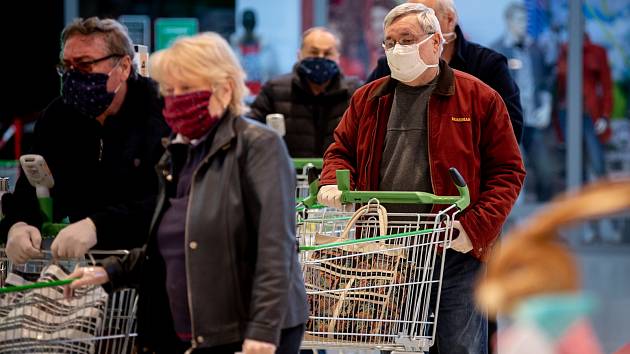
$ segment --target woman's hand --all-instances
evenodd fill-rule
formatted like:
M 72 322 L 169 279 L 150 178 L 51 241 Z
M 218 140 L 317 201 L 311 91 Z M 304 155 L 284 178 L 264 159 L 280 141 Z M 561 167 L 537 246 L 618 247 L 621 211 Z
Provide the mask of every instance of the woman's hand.
M 93 285 L 101 285 L 106 283 L 109 281 L 109 277 L 106 271 L 103 267 L 78 267 L 66 278 L 78 278 L 68 285 L 64 286 L 64 295 L 67 299 L 71 298 L 73 294 L 73 290 L 84 286 Z
M 265 342 L 248 339 L 245 339 L 242 348 L 242 354 L 274 354 L 276 350 L 276 346 L 274 344 Z

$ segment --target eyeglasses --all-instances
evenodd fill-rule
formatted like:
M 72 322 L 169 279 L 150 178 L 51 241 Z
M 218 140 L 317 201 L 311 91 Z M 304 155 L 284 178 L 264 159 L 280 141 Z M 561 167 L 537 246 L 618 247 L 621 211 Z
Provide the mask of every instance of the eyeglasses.
M 69 65 L 65 63 L 61 63 L 56 66 L 57 73 L 62 76 L 67 72 L 71 70 L 76 70 L 85 73 L 91 73 L 94 65 L 100 62 L 113 58 L 121 58 L 125 56 L 121 54 L 111 54 L 104 57 L 92 60 L 86 61 L 82 61 Z
M 420 40 L 416 40 L 416 39 L 411 37 L 407 37 L 401 39 L 397 41 L 392 39 L 387 39 L 382 42 L 382 45 L 385 50 L 390 50 L 394 48 L 397 43 L 401 45 L 412 45 L 420 42 Z M 428 33 L 427 32 L 427 36 L 431 36 L 436 32 Z M 427 38 L 429 37 L 424 37 Z

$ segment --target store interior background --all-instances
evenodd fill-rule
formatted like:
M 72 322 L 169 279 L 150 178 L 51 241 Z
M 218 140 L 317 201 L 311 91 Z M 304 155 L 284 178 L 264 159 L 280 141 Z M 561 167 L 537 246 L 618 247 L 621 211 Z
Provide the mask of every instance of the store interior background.
M 260 60 L 257 67 L 262 78 L 289 72 L 295 62 L 301 33 L 306 28 L 317 25 L 329 26 L 341 35 L 343 42 L 342 68 L 346 74 L 364 78 L 374 67 L 375 60 L 381 55 L 382 19 L 390 7 L 398 3 L 394 0 L 163 0 L 101 0 L 95 1 L 48 0 L 15 2 L 3 14 L 2 29 L 4 45 L 2 58 L 4 95 L 0 100 L 0 159 L 15 159 L 16 145 L 14 136 L 6 132 L 13 128 L 23 129 L 22 139 L 17 151 L 27 152 L 32 126 L 39 113 L 59 92 L 59 79 L 55 71 L 59 52 L 59 34 L 65 23 L 74 16 L 88 17 L 93 16 L 119 18 L 123 15 L 146 15 L 150 20 L 150 31 L 158 17 L 191 17 L 198 19 L 199 31 L 218 31 L 236 46 L 243 34 L 242 15 L 245 10 L 252 9 L 256 16 L 254 32 L 260 40 Z M 612 242 L 597 234 L 584 236 L 598 227 L 591 224 L 567 231 L 566 239 L 579 257 L 582 266 L 585 290 L 594 293 L 600 301 L 592 319 L 606 353 L 611 352 L 630 339 L 630 215 L 619 215 L 609 220 L 613 230 L 621 236 Z M 586 31 L 593 42 L 606 48 L 614 84 L 612 91 L 614 102 L 612 118 L 613 136 L 604 147 L 608 178 L 630 176 L 630 4 L 630 0 L 587 0 L 582 3 Z M 528 12 L 527 30 L 530 37 L 544 47 L 543 52 L 550 62 L 551 76 L 560 45 L 568 40 L 569 0 L 522 0 Z M 468 39 L 490 47 L 507 31 L 504 12 L 510 0 L 486 0 L 481 7 L 478 0 L 455 0 L 462 28 Z M 546 148 L 554 159 L 552 184 L 554 196 L 567 190 L 566 142 L 559 140 L 556 131 L 550 126 Z M 536 195 L 533 177 L 529 177 L 526 186 L 506 228 L 513 226 L 544 205 Z M 152 52 L 155 48 L 155 42 L 152 38 L 147 44 Z

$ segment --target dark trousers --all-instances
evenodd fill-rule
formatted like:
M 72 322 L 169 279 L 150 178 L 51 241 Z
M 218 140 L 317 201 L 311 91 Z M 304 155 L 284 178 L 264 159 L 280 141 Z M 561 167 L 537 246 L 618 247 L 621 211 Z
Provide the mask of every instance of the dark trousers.
M 487 354 L 488 335 L 487 320 L 485 316 L 477 310 L 474 301 L 474 286 L 482 268 L 482 263 L 469 254 L 464 254 L 448 249 L 446 253 L 444 272 L 437 325 L 436 342 L 431 348 L 430 353 L 449 354 Z M 436 291 L 432 291 L 432 308 L 434 308 Z M 439 257 L 437 261 L 442 262 Z
M 282 330 L 279 345 L 276 350 L 276 354 L 298 354 L 305 330 L 305 325 L 303 324 L 298 326 Z M 242 342 L 235 343 L 206 348 L 200 348 L 193 350 L 193 354 L 232 354 L 242 351 Z M 189 343 L 183 343 L 185 347 L 189 347 Z M 185 353 L 185 348 L 182 352 L 180 353 Z

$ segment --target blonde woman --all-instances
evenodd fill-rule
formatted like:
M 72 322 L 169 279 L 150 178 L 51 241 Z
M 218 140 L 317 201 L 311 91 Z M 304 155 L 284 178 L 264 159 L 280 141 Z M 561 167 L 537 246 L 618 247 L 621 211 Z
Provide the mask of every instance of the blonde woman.
M 245 110 L 243 100 L 247 92 L 243 71 L 226 41 L 214 32 L 179 39 L 168 49 L 155 53 L 150 60 L 151 73 L 158 83 L 165 100 L 164 117 L 176 135 L 157 167 L 161 188 L 147 245 L 123 258 L 108 258 L 98 267 L 79 268 L 70 276 L 79 278 L 70 287 L 107 283 L 112 287 L 137 286 L 140 290 L 138 321 L 139 343 L 143 349 L 156 353 L 182 353 L 188 349 L 193 353 L 232 353 L 240 351 L 249 354 L 298 353 L 307 317 L 306 295 L 297 256 L 294 217 L 294 175 L 287 151 L 280 137 L 262 125 L 242 117 Z

